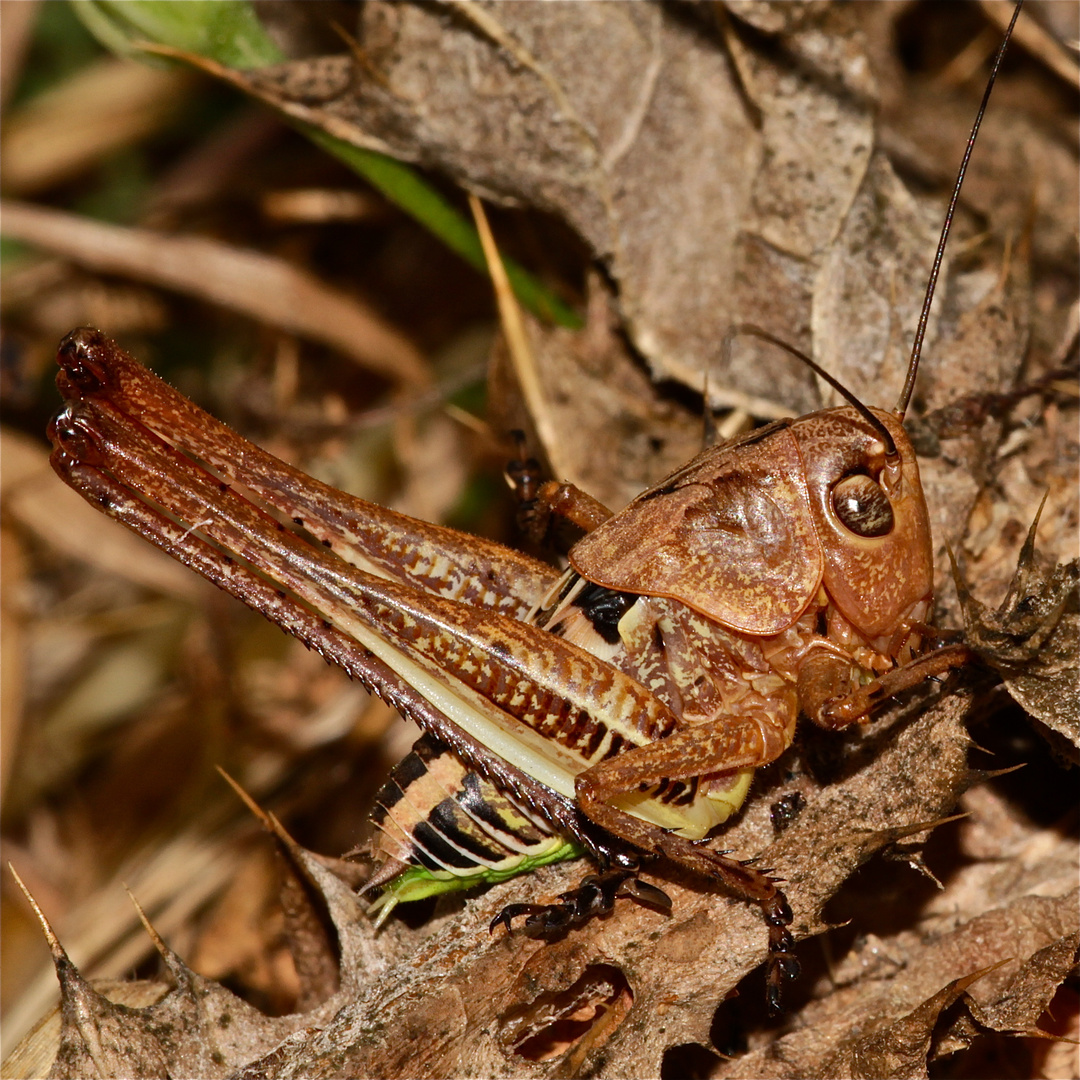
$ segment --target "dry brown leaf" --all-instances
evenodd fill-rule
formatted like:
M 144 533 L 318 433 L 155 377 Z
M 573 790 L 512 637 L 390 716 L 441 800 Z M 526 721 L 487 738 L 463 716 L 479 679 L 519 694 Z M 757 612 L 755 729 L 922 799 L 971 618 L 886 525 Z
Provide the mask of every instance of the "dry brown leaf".
M 690 454 L 700 431 L 692 397 L 655 386 L 646 372 L 700 390 L 707 372 L 709 397 L 761 416 L 816 407 L 819 391 L 791 360 L 740 341 L 730 370 L 721 364 L 718 341 L 732 319 L 750 319 L 815 352 L 874 404 L 891 405 L 941 213 L 924 188 L 946 186 L 972 116 L 977 90 L 927 89 L 898 61 L 895 38 L 945 16 L 934 6 L 733 3 L 719 25 L 703 9 L 637 5 L 452 5 L 419 8 L 368 3 L 358 33 L 363 65 L 347 54 L 230 78 L 290 115 L 437 170 L 492 201 L 540 207 L 571 225 L 601 264 L 584 335 L 534 328 L 532 338 L 564 457 L 594 493 L 616 504 Z M 819 935 L 839 952 L 833 982 L 813 941 L 800 949 L 807 975 L 792 992 L 787 1023 L 767 1024 L 752 972 L 765 954 L 756 913 L 683 881 L 661 881 L 676 901 L 672 919 L 625 904 L 613 918 L 551 946 L 487 935 L 486 923 L 507 902 L 551 896 L 577 883 L 581 866 L 554 868 L 443 910 L 419 931 L 395 920 L 375 937 L 342 884 L 320 878 L 342 947 L 341 989 L 313 1011 L 274 1021 L 245 1010 L 223 1063 L 184 1058 L 184 1038 L 162 1049 L 174 1074 L 230 1069 L 250 1075 L 679 1075 L 677 1048 L 708 1047 L 727 1024 L 738 1059 L 716 1075 L 820 1075 L 831 1055 L 875 1053 L 878 1066 L 924 1076 L 928 1060 L 1016 1022 L 1028 1030 L 1069 968 L 1077 823 L 1067 812 L 1068 774 L 1025 742 L 1018 712 L 985 718 L 997 698 L 952 693 L 940 702 L 920 696 L 856 738 L 804 737 L 802 749 L 756 779 L 753 800 L 724 838 L 739 853 L 759 853 L 787 879 L 799 937 Z M 1042 115 L 1047 94 L 1029 68 L 1004 108 L 991 105 L 986 156 L 956 239 L 989 229 L 981 247 L 953 243 L 914 414 L 984 391 L 1010 389 L 1024 361 L 1028 380 L 1066 362 L 1060 351 L 1076 286 L 1075 141 Z M 976 543 L 981 568 L 1005 565 L 1030 519 L 1031 489 L 1050 487 L 1044 544 L 1055 558 L 1071 558 L 1076 531 L 1075 401 L 1046 389 L 1011 416 L 1002 409 L 931 444 L 923 473 L 934 518 L 938 577 L 948 577 L 943 544 Z M 967 723 L 980 743 L 1000 728 L 992 770 L 1030 759 L 1015 788 L 990 780 L 963 797 L 972 819 L 940 828 L 927 844 L 926 862 L 946 887 L 940 894 L 905 866 L 871 858 L 879 848 L 915 863 L 922 856 L 896 830 L 945 817 L 968 784 L 991 775 L 969 770 Z M 808 805 L 777 839 L 767 804 L 797 789 Z M 826 928 L 838 899 L 853 908 L 851 931 Z M 1014 962 L 962 990 L 957 982 L 1010 955 Z M 928 1034 L 948 1000 L 950 1027 L 937 1045 Z M 976 583 L 994 607 L 1003 594 L 991 572 Z M 873 124 L 878 97 L 896 131 Z M 147 1012 L 135 1021 L 148 1031 L 167 1014 Z M 1035 206 L 1030 240 L 1023 234 L 1027 207 Z M 955 622 L 960 609 L 946 594 L 942 605 Z M 177 1024 L 197 1042 L 207 1029 Z M 1057 816 L 1035 813 L 1038 794 Z M 873 887 L 884 875 L 898 896 Z
M 298 62 L 232 79 L 289 114 L 356 143 L 443 170 L 482 196 L 543 206 L 569 221 L 611 271 L 631 337 L 658 377 L 675 377 L 700 388 L 703 371 L 720 387 L 731 384 L 806 410 L 816 403 L 803 374 L 782 363 L 751 359 L 716 377 L 717 343 L 733 321 L 755 321 L 827 359 L 842 353 L 861 360 L 852 388 L 874 400 L 891 401 L 899 384 L 897 326 L 908 326 L 919 302 L 938 226 L 938 211 L 917 203 L 880 154 L 871 154 L 875 86 L 860 48 L 861 11 L 818 5 L 796 19 L 768 27 L 771 49 L 750 49 L 728 34 L 741 86 L 718 58 L 706 22 L 665 18 L 657 8 L 613 5 L 565 9 L 557 29 L 532 5 L 458 5 L 456 21 L 431 10 L 368 5 L 360 43 L 377 79 L 353 71 L 351 56 Z M 970 108 L 963 119 L 943 126 L 939 109 L 928 110 L 940 138 L 955 137 L 970 121 Z M 869 223 L 860 199 L 892 218 L 875 224 L 873 245 L 857 233 Z M 761 116 L 749 125 L 732 100 L 746 93 Z M 1069 183 L 1068 150 L 1054 151 L 1064 183 Z M 1012 170 L 1022 169 L 1031 145 L 1011 154 Z M 871 358 L 887 375 L 860 366 Z M 1045 196 L 1049 208 L 1073 204 Z
M 0 150 L 4 158 L 4 188 L 7 195 L 28 195 L 70 179 L 118 148 L 134 143 L 163 128 L 184 108 L 193 85 L 192 74 L 181 69 L 154 68 L 133 60 L 102 58 L 6 116 Z
M 971 595 L 955 570 L 963 611 L 967 640 L 983 661 L 996 670 L 1014 699 L 1032 716 L 1049 729 L 1048 739 L 1075 763 L 1080 763 L 1080 590 L 1080 561 L 1049 566 L 1037 557 L 1035 545 L 1038 522 L 1037 516 L 1020 552 L 1015 573 L 1007 593 L 996 611 L 990 611 Z
M 158 593 L 190 601 L 203 593 L 203 585 L 174 561 L 135 538 L 108 527 L 109 523 L 65 487 L 53 484 L 46 450 L 12 431 L 6 430 L 2 434 L 0 485 L 7 521 L 32 535 L 35 542 L 48 544 L 73 557 L 88 560 L 104 572 L 118 575 Z
M 803 1023 L 779 1040 L 720 1069 L 717 1075 L 726 1078 L 814 1076 L 925 1076 L 932 1057 L 932 1039 L 939 1014 L 964 992 L 971 1008 L 987 1027 L 1012 1030 L 1006 1015 L 1025 1021 L 1017 1029 L 1026 1031 L 1040 1015 L 1074 963 L 1077 926 L 1077 893 L 1073 889 L 1052 900 L 1026 896 L 1007 906 L 976 916 L 945 933 L 895 944 L 889 962 L 875 970 L 865 967 L 862 977 L 811 1002 L 803 1012 Z
M 58 1005 L 37 1023 L 32 1031 L 3 1061 L 3 1074 L 6 1080 L 38 1080 L 49 1073 L 59 1051 L 62 1020 L 60 1007 Z M 95 980 L 91 985 L 95 991 L 117 1005 L 140 1008 L 161 1000 L 169 992 L 169 987 L 161 982 L 129 980 Z

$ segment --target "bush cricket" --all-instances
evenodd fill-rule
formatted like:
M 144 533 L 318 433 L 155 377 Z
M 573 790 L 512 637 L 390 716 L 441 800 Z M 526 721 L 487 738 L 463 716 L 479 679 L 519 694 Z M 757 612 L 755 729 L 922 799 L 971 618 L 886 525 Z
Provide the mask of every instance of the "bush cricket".
M 964 646 L 924 651 L 933 609 L 931 534 L 915 454 L 902 423 L 913 390 L 931 301 L 968 159 L 1012 26 L 995 61 L 953 190 L 900 398 L 892 410 L 867 407 L 796 350 L 791 350 L 846 397 L 850 404 L 775 423 L 701 454 L 615 514 L 564 485 L 528 483 L 535 518 L 566 513 L 587 528 L 564 573 L 494 543 L 406 517 L 322 485 L 240 437 L 183 398 L 95 330 L 76 330 L 60 344 L 58 383 L 66 405 L 50 427 L 55 471 L 90 502 L 283 627 L 420 724 L 427 736 L 380 797 L 382 908 L 443 888 L 491 880 L 585 851 L 600 870 L 552 904 L 513 903 L 494 920 L 508 927 L 520 916 L 530 937 L 552 938 L 611 910 L 619 896 L 664 908 L 667 896 L 637 876 L 654 859 L 665 859 L 760 907 L 768 932 L 767 999 L 778 1011 L 782 983 L 798 973 L 788 901 L 770 873 L 702 842 L 743 806 L 754 770 L 776 759 L 791 744 L 800 712 L 829 730 L 868 721 L 877 702 L 966 661 Z M 401 792 L 422 780 L 432 786 L 428 809 L 406 816 Z M 754 326 L 732 328 L 777 342 Z

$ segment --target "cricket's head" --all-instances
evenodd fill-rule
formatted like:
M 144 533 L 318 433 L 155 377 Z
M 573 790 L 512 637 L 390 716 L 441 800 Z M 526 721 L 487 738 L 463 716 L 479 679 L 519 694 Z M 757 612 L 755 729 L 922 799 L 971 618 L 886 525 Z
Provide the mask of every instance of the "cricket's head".
M 933 555 L 928 515 L 915 454 L 902 422 L 912 398 L 933 299 L 963 181 L 990 94 L 1020 10 L 1018 3 L 992 67 L 954 184 L 918 320 L 903 389 L 893 412 L 870 408 L 807 355 L 766 330 L 750 325 L 733 325 L 724 342 L 725 351 L 736 334 L 749 333 L 786 349 L 849 401 L 849 407 L 829 409 L 802 418 L 791 425 L 809 498 L 811 519 L 823 561 L 820 580 L 837 612 L 873 647 L 896 658 L 910 636 L 905 629 L 926 621 L 932 611 Z M 803 591 L 792 590 L 786 602 L 807 594 Z
M 843 407 L 815 413 L 793 422 L 791 430 L 799 449 L 813 523 L 824 557 L 822 583 L 833 604 L 850 625 L 882 651 L 891 651 L 885 641 L 904 625 L 926 621 L 932 607 L 933 563 L 929 518 L 914 450 L 897 414 L 877 409 L 869 410 L 871 422 L 853 408 Z
M 860 406 L 824 410 L 787 423 L 781 423 L 707 451 L 635 499 L 628 507 L 585 536 L 568 554 L 575 571 L 591 581 L 619 592 L 667 597 L 687 605 L 719 624 L 745 634 L 766 637 L 785 631 L 824 595 L 847 628 L 848 643 L 896 656 L 914 624 L 925 622 L 932 603 L 933 568 L 929 521 L 913 448 L 897 415 Z
M 744 324 L 733 326 L 727 338 L 746 333 L 782 347 L 826 382 L 850 404 L 813 413 L 791 422 L 787 429 L 794 440 L 797 463 L 791 473 L 802 480 L 809 503 L 809 521 L 821 567 L 813 589 L 823 585 L 834 608 L 865 643 L 896 658 L 904 637 L 901 628 L 926 621 L 932 608 L 933 567 L 930 528 L 915 452 L 903 426 L 904 396 L 894 412 L 871 407 L 804 353 L 760 327 Z M 905 395 L 914 381 L 920 343 L 916 342 L 909 365 Z M 799 594 L 808 605 L 813 598 L 805 590 Z

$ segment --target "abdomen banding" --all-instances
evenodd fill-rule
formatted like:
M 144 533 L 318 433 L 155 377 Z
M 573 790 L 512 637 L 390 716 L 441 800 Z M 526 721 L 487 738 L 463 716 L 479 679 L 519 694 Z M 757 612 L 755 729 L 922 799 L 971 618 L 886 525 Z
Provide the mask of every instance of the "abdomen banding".
M 371 844 L 373 860 L 391 873 L 376 873 L 370 885 L 386 889 L 371 908 L 380 924 L 398 903 L 497 881 L 579 854 L 579 850 L 476 773 L 468 770 L 447 747 L 425 734 L 395 769 L 379 794 L 371 820 L 377 832 Z

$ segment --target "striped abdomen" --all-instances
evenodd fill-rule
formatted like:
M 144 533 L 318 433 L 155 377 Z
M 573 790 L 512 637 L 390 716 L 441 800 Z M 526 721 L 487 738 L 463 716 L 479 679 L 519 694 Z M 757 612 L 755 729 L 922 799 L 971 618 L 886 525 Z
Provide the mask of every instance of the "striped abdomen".
M 384 888 L 371 910 L 380 924 L 397 904 L 481 884 L 490 884 L 581 853 L 577 847 L 551 831 L 543 821 L 529 814 L 489 782 L 467 768 L 442 744 L 425 734 L 394 769 L 378 796 L 371 820 L 377 832 L 370 845 L 378 870 L 364 889 Z

